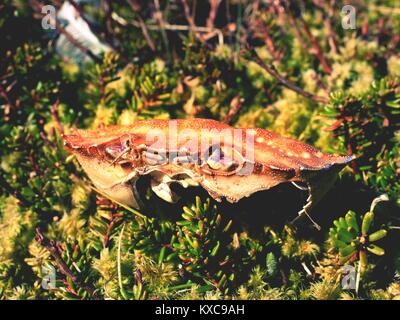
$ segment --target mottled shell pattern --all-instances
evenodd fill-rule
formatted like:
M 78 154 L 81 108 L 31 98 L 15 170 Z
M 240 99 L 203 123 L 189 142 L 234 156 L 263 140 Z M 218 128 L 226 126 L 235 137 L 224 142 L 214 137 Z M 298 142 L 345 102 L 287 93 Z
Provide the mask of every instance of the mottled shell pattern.
M 267 130 L 257 128 L 251 129 L 238 129 L 214 120 L 202 119 L 154 120 L 138 121 L 128 126 L 113 126 L 96 130 L 77 130 L 71 134 L 63 136 L 65 147 L 73 153 L 95 186 L 110 197 L 131 207 L 138 208 L 140 201 L 135 184 L 141 175 L 150 175 L 152 190 L 163 199 L 169 202 L 176 202 L 179 197 L 170 190 L 171 183 L 180 183 L 183 187 L 203 186 L 214 199 L 219 201 L 224 198 L 231 202 L 235 202 L 258 191 L 269 189 L 282 183 L 292 182 L 295 186 L 309 190 L 309 196 L 304 207 L 300 212 L 304 212 L 319 200 L 332 185 L 338 173 L 352 158 L 348 156 L 335 156 L 324 153 L 309 145 L 292 139 L 286 138 Z

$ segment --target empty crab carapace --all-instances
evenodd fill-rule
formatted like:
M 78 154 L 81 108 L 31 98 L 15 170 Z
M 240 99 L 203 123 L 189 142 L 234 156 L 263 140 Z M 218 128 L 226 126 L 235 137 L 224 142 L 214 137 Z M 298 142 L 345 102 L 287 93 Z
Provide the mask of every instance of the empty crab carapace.
M 163 199 L 174 203 L 179 197 L 170 190 L 170 184 L 174 182 L 186 187 L 191 186 L 201 186 L 207 190 L 211 196 L 217 200 L 224 198 L 233 203 L 260 190 L 266 190 L 285 182 L 292 182 L 297 186 L 304 183 L 309 193 L 309 198 L 303 210 L 307 209 L 320 199 L 333 183 L 339 170 L 353 158 L 346 156 L 335 156 L 324 153 L 309 145 L 292 139 L 282 137 L 270 131 L 262 129 L 238 129 L 213 120 L 201 119 L 180 120 L 156 120 L 138 121 L 129 126 L 114 126 L 97 130 L 76 130 L 73 134 L 63 136 L 65 146 L 74 153 L 85 171 L 96 187 L 112 198 L 129 206 L 138 207 L 138 200 L 136 182 L 141 175 L 151 176 L 151 189 Z

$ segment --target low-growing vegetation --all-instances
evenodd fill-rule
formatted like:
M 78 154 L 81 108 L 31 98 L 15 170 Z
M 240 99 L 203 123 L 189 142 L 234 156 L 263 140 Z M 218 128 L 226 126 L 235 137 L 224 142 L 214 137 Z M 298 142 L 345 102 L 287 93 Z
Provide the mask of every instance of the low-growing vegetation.
M 352 1 L 356 14 L 352 25 L 351 11 L 343 11 L 346 1 L 249 1 L 243 0 L 177 1 L 38 1 L 5 0 L 0 6 L 0 138 L 0 299 L 400 299 L 400 85 L 400 8 L 397 0 Z M 306 217 L 291 223 L 305 202 L 305 193 L 282 186 L 258 193 L 235 204 L 214 201 L 201 187 L 180 190 L 181 200 L 175 204 L 166 203 L 153 194 L 146 179 L 140 180 L 139 189 L 144 205 L 139 211 L 118 204 L 95 190 L 74 157 L 64 150 L 61 135 L 75 128 L 97 128 L 113 124 L 129 124 L 142 119 L 195 118 L 215 119 L 237 127 L 259 127 L 308 143 L 326 152 L 353 155 L 355 160 L 341 172 L 336 183 L 310 214 L 320 230 Z M 53 5 L 55 16 L 50 11 L 42 11 L 43 5 Z

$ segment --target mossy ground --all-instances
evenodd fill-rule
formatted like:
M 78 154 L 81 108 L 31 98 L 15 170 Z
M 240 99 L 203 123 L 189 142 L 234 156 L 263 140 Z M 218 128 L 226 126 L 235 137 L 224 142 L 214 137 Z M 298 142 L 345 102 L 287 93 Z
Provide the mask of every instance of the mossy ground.
M 400 299 L 399 207 L 400 203 L 399 155 L 400 95 L 400 57 L 399 52 L 400 8 L 396 0 L 357 2 L 356 29 L 343 29 L 342 2 L 306 1 L 287 2 L 267 1 L 102 1 L 100 7 L 94 2 L 81 5 L 81 13 L 102 45 L 88 42 L 83 33 L 75 32 L 79 43 L 58 44 L 60 34 L 68 33 L 68 24 L 60 19 L 58 30 L 42 30 L 39 1 L 6 0 L 0 7 L 0 31 L 2 42 L 0 49 L 0 299 L 372 299 Z M 326 152 L 354 154 L 358 159 L 343 171 L 333 188 L 311 213 L 321 228 L 318 232 L 307 218 L 293 225 L 289 224 L 303 203 L 305 195 L 284 185 L 255 195 L 237 204 L 216 203 L 200 188 L 179 191 L 183 197 L 175 206 L 165 203 L 150 192 L 145 178 L 139 184 L 145 207 L 140 213 L 119 206 L 94 191 L 75 159 L 63 149 L 60 134 L 69 132 L 73 127 L 90 128 L 113 124 L 127 124 L 139 119 L 158 118 L 169 119 L 201 117 L 226 121 L 235 126 L 264 128 L 312 144 Z M 363 269 L 357 290 L 343 288 L 344 269 L 349 266 L 358 269 L 360 257 L 356 254 L 344 262 L 334 237 L 349 236 L 333 222 L 353 209 L 359 223 L 375 198 L 385 193 L 390 199 L 375 206 L 372 232 L 383 228 L 388 234 L 377 243 L 384 251 L 367 252 L 368 262 Z M 284 82 L 267 72 L 268 67 L 282 75 Z M 285 82 L 300 88 L 300 93 L 288 88 Z M 262 66 L 249 51 L 249 47 L 266 66 Z M 56 282 L 47 287 L 53 270 Z M 81 46 L 92 52 L 83 54 Z M 186 5 L 190 16 L 184 15 Z M 206 32 L 198 26 L 211 28 Z

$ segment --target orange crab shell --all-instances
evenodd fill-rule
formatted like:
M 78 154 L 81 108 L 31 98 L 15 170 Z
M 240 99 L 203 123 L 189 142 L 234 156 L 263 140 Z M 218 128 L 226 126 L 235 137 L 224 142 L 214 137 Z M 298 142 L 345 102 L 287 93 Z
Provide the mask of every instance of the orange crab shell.
M 77 130 L 72 134 L 63 136 L 65 146 L 74 153 L 85 171 L 96 186 L 111 197 L 131 206 L 138 207 L 135 183 L 140 176 L 147 174 L 152 175 L 154 191 L 168 201 L 172 202 L 176 199 L 168 187 L 173 182 L 180 183 L 184 186 L 201 185 L 217 200 L 225 198 L 233 203 L 258 191 L 268 189 L 285 182 L 301 182 L 307 184 L 310 194 L 309 200 L 315 203 L 333 182 L 338 171 L 353 158 L 349 156 L 335 156 L 327 154 L 307 144 L 292 139 L 286 138 L 267 130 L 257 128 L 253 129 L 238 129 L 214 120 L 202 119 L 154 120 L 138 121 L 128 126 L 112 126 L 97 130 Z M 251 169 L 246 172 L 238 171 L 220 170 L 203 163 L 187 164 L 166 159 L 162 162 L 157 163 L 146 162 L 143 153 L 148 154 L 150 148 L 157 149 L 155 154 L 175 154 L 183 149 L 189 154 L 200 158 L 217 140 L 222 141 L 221 145 L 229 148 L 238 154 L 237 164 L 242 168 L 246 165 Z M 153 148 L 151 144 L 161 136 L 164 136 L 165 143 L 160 147 Z M 308 203 L 307 208 L 312 206 Z

